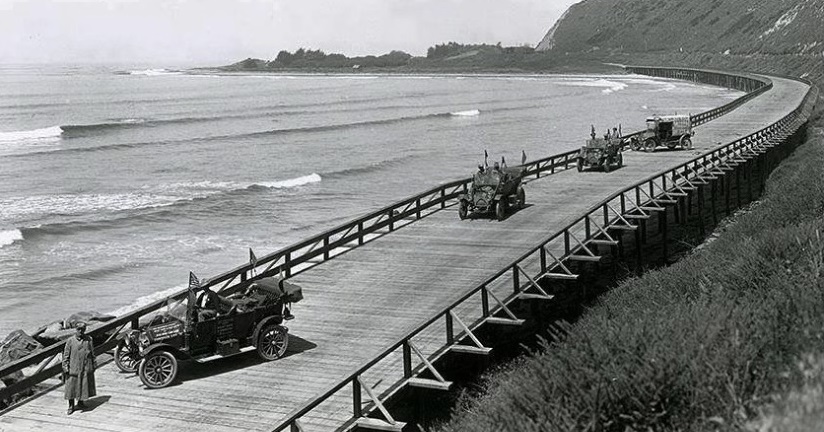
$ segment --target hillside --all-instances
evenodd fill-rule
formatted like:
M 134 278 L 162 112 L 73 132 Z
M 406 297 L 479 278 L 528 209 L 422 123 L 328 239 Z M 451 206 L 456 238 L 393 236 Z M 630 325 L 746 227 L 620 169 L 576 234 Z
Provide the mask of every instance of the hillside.
M 820 28 L 824 18 L 824 0 L 711 0 L 698 2 L 678 0 L 585 0 L 572 6 L 535 48 L 540 51 L 571 52 L 616 51 L 629 53 L 648 51 L 707 52 L 737 54 L 793 54 L 824 55 L 824 31 Z

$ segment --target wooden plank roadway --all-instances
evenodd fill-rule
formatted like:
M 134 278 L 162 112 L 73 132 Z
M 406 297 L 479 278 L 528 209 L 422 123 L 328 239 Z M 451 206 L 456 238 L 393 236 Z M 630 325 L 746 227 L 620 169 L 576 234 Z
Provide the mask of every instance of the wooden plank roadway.
M 460 221 L 454 207 L 440 211 L 296 276 L 293 280 L 304 287 L 305 300 L 294 307 L 296 319 L 288 323 L 292 337 L 287 357 L 263 364 L 252 353 L 203 365 L 182 365 L 179 382 L 165 389 L 145 390 L 136 376 L 119 372 L 112 364 L 97 370 L 98 396 L 91 410 L 67 416 L 61 387 L 0 416 L 0 431 L 58 430 L 63 431 L 135 431 L 150 430 L 191 431 L 270 430 L 310 400 L 328 390 L 447 305 L 481 283 L 551 233 L 569 223 L 601 199 L 667 167 L 673 167 L 701 153 L 755 131 L 783 117 L 800 103 L 808 86 L 792 80 L 773 78 L 775 88 L 732 112 L 697 129 L 693 151 L 626 152 L 624 168 L 608 173 L 566 171 L 528 183 L 526 187 L 528 207 L 499 222 L 482 218 Z M 334 430 L 352 416 L 351 388 L 347 387 L 304 417 L 302 423 L 307 430 Z M 363 376 L 365 383 L 380 392 L 401 378 L 401 355 L 395 352 Z M 443 324 L 426 331 L 414 341 L 428 354 L 444 343 Z M 511 292 L 512 287 L 492 287 L 501 294 Z

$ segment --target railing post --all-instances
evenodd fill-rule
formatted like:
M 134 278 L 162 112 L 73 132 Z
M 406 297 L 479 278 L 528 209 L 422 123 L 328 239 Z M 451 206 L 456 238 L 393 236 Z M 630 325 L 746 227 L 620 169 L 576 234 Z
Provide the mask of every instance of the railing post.
M 446 335 L 446 341 L 447 345 L 452 345 L 454 342 L 454 333 L 453 320 L 452 315 L 450 310 L 445 313 Z
M 394 231 L 394 210 L 389 210 L 388 212 L 389 230 L 390 232 Z
M 247 281 L 247 272 L 245 271 L 241 273 L 240 274 L 240 281 L 241 283 Z
M 403 350 L 404 374 L 404 378 L 411 378 L 412 376 L 411 350 L 408 340 L 402 344 Z
M 353 397 L 353 416 L 356 418 L 362 417 L 362 413 L 361 388 L 360 383 L 357 375 L 352 379 Z
M 358 244 L 359 246 L 364 244 L 364 243 L 363 222 L 359 222 L 358 225 Z
M 442 188 L 440 191 L 440 195 L 441 199 L 440 208 L 443 209 L 445 208 L 446 204 L 446 200 L 445 198 L 446 194 L 445 189 Z
M 512 267 L 513 288 L 515 293 L 519 293 L 520 291 L 520 287 L 519 274 L 517 265 L 516 265 Z
M 604 204 L 603 209 L 603 217 L 604 223 L 603 225 L 605 228 L 609 226 L 609 209 L 607 204 Z
M 136 330 L 139 328 L 139 318 L 135 318 L 131 320 L 131 329 Z
M 324 260 L 328 260 L 330 256 L 329 251 L 329 238 L 327 235 L 323 240 L 323 256 Z
M 487 289 L 485 286 L 481 288 L 481 295 L 482 307 L 483 317 L 488 317 L 490 314 L 489 305 L 489 301 Z
M 285 255 L 285 258 L 283 267 L 285 267 L 284 272 L 284 273 L 287 278 L 291 276 L 291 251 L 287 251 Z
M 419 198 L 417 199 L 416 200 L 416 219 L 420 219 L 421 217 L 421 209 L 420 211 L 421 203 L 420 198 Z
M 554 158 L 551 158 L 550 161 L 550 174 L 554 174 L 555 172 L 556 162 Z
M 564 235 L 565 251 L 565 255 L 569 255 L 570 253 L 570 241 L 569 234 L 568 230 L 564 230 Z
M 547 271 L 546 257 L 546 251 L 543 245 L 542 245 L 539 250 L 539 254 L 541 273 L 543 273 Z
M 585 240 L 588 240 L 591 236 L 591 225 L 590 227 L 591 222 L 588 213 L 585 218 Z

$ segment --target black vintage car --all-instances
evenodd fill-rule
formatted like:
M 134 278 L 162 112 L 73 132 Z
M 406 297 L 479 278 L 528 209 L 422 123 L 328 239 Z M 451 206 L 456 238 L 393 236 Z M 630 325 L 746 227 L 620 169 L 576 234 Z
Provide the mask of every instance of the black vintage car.
M 521 209 L 525 204 L 525 193 L 521 181 L 525 173 L 525 169 L 523 165 L 508 168 L 504 165 L 496 164 L 492 167 L 479 166 L 479 171 L 473 175 L 472 183 L 467 193 L 459 195 L 459 217 L 464 220 L 471 213 L 486 213 L 493 212 L 498 220 L 504 220 L 508 207 L 513 206 Z
M 162 388 L 173 382 L 178 373 L 178 360 L 191 360 L 201 363 L 255 350 L 262 359 L 268 361 L 279 358 L 285 353 L 288 343 L 288 329 L 282 325 L 283 321 L 293 318 L 289 309 L 289 304 L 302 300 L 302 291 L 300 287 L 276 277 L 261 279 L 253 283 L 242 293 L 224 297 L 207 289 L 190 290 L 189 296 L 179 305 L 166 313 L 155 316 L 152 321 L 123 335 L 115 350 L 115 363 L 123 372 L 138 372 L 142 383 L 149 388 Z
M 609 172 L 614 166 L 618 168 L 622 167 L 623 163 L 622 151 L 624 144 L 622 139 L 616 137 L 596 138 L 594 137 L 586 141 L 586 145 L 580 148 L 577 158 L 577 169 L 580 173 L 584 168 L 591 167 L 602 167 L 605 172 Z

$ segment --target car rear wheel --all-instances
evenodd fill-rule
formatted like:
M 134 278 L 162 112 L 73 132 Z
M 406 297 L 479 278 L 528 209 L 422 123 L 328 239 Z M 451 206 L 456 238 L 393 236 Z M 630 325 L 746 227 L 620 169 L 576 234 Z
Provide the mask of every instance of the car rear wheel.
M 657 143 L 654 139 L 650 138 L 645 141 L 644 146 L 645 151 L 649 152 L 653 152 L 655 149 Z
M 136 348 L 132 349 L 133 345 L 128 345 L 122 340 L 116 347 L 114 353 L 114 361 L 116 365 L 122 372 L 133 373 L 137 372 L 140 361 L 140 355 Z
M 167 386 L 175 379 L 178 369 L 178 364 L 176 359 L 170 352 L 161 350 L 152 352 L 142 360 L 139 365 L 139 375 L 141 380 L 146 387 L 154 389 Z
M 519 186 L 517 192 L 517 205 L 519 209 L 523 209 L 525 206 L 525 191 L 522 186 Z
M 270 361 L 282 357 L 288 346 L 288 332 L 283 326 L 271 324 L 264 327 L 259 333 L 256 347 L 258 355 L 265 361 Z
M 641 149 L 641 145 L 640 140 L 636 137 L 632 137 L 630 140 L 630 148 L 635 151 Z
M 505 208 L 505 203 L 502 201 L 498 201 L 495 203 L 495 207 L 494 209 L 496 217 L 499 221 L 504 219 L 506 211 Z
M 692 149 L 692 142 L 690 138 L 686 136 L 682 138 L 681 143 L 681 147 L 686 150 L 688 149 Z
M 458 214 L 460 219 L 462 220 L 466 219 L 466 218 L 468 214 L 468 203 L 465 201 L 461 201 L 459 205 Z

